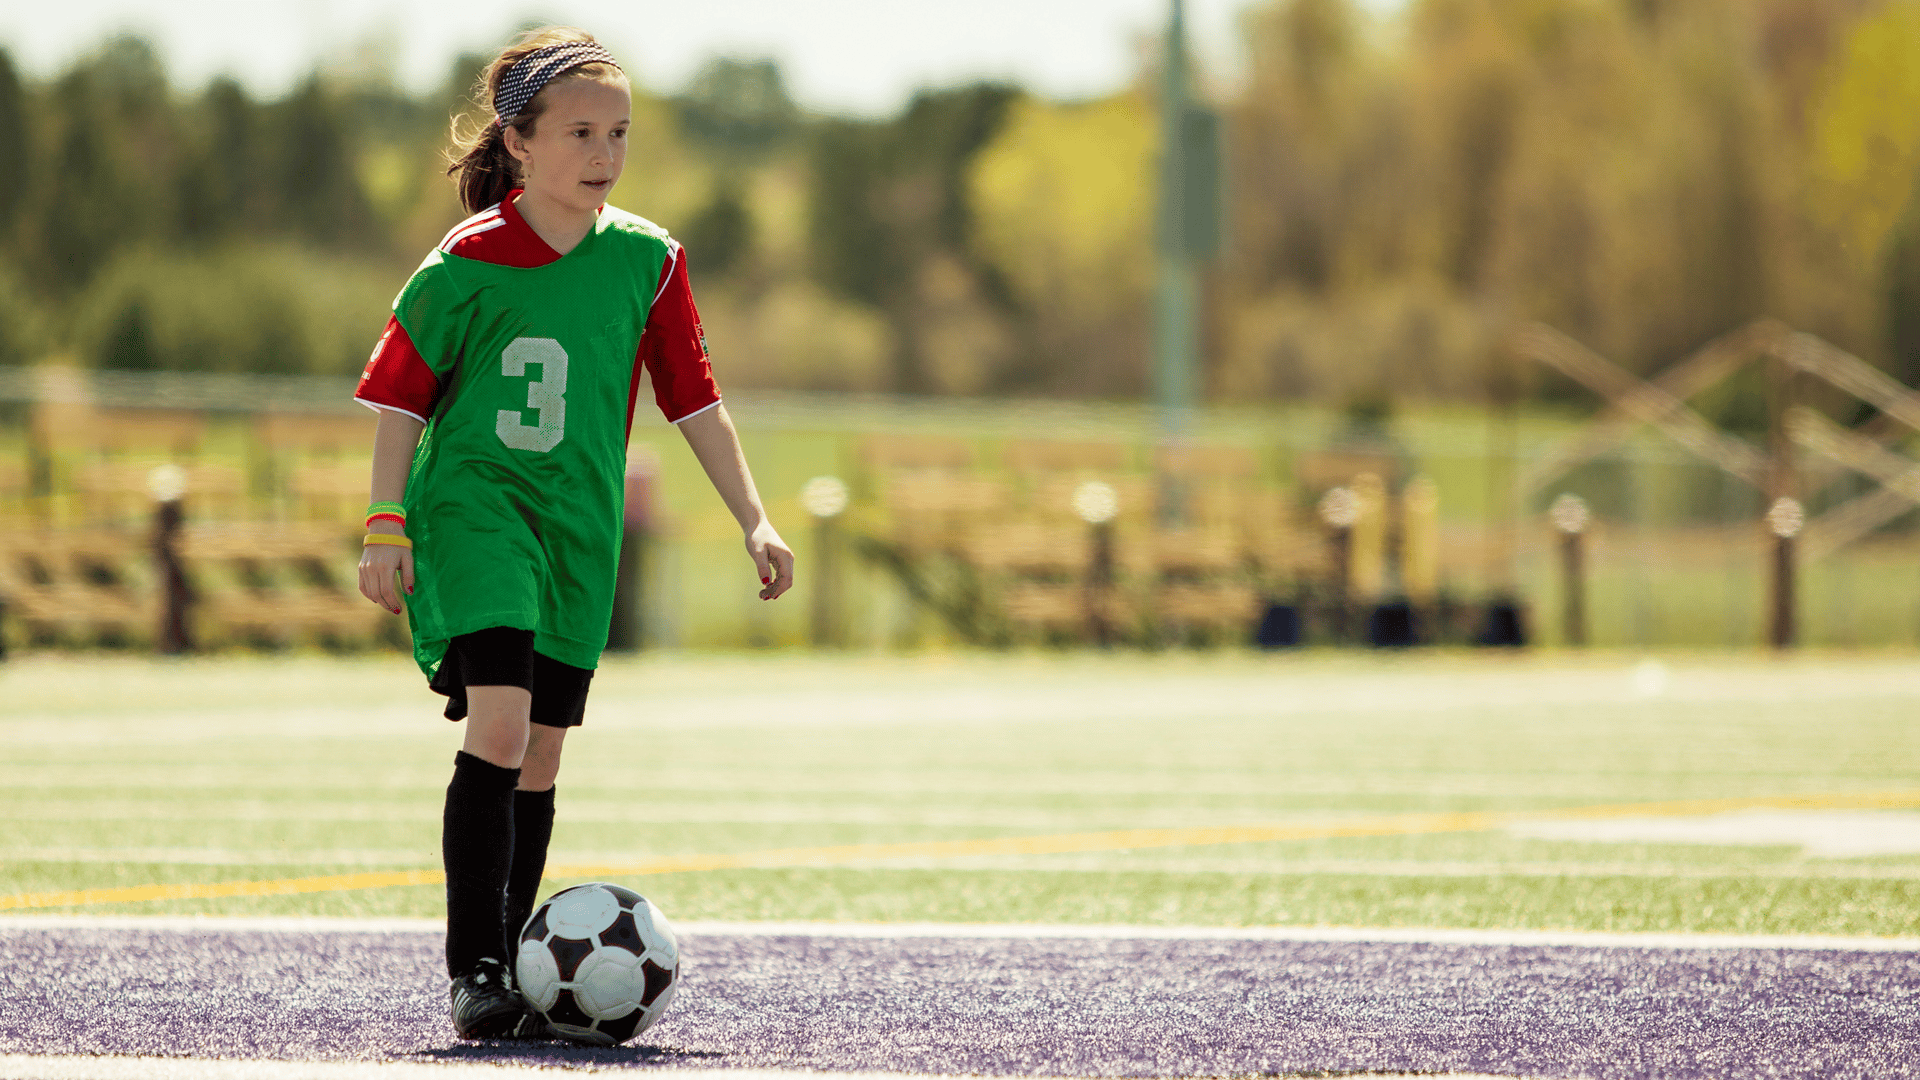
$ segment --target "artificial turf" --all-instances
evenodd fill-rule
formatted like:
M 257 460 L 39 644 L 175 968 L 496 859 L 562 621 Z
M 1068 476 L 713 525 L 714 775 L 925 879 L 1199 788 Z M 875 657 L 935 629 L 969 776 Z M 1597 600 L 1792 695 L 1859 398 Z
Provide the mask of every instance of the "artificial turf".
M 1674 658 L 1658 695 L 1631 676 L 1639 657 L 1262 657 L 1227 655 L 657 656 L 608 664 L 597 680 L 587 728 L 570 737 L 554 843 L 555 865 L 642 862 L 667 856 L 1275 823 L 1307 829 L 1412 813 L 1532 812 L 1690 800 L 1901 792 L 1920 774 L 1920 743 L 1908 723 L 1914 667 L 1906 658 L 1827 657 L 1777 665 L 1741 657 Z M 167 665 L 140 659 L 32 657 L 0 670 L 0 895 L 178 882 L 252 881 L 435 866 L 440 796 L 459 731 L 439 719 L 403 660 L 238 658 Z M 798 868 L 728 868 L 627 878 L 680 918 L 1421 926 L 1903 935 L 1919 933 L 1920 857 L 1812 858 L 1793 847 L 1534 841 L 1494 829 L 1014 855 L 897 858 Z M 52 908 L 109 913 L 439 915 L 436 886 Z

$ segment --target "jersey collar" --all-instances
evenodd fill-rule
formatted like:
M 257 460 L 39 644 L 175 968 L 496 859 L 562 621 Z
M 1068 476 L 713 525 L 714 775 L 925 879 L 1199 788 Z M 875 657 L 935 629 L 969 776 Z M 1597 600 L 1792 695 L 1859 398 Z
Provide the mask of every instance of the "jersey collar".
M 501 200 L 501 211 L 505 226 L 493 232 L 498 235 L 501 249 L 499 258 L 486 260 L 522 268 L 535 268 L 558 260 L 563 256 L 540 238 L 519 212 L 515 204 L 524 189 L 515 188 Z
M 491 210 L 472 219 L 466 224 L 481 223 L 473 228 L 462 227 L 465 235 L 443 249 L 454 255 L 484 263 L 526 269 L 541 267 L 560 260 L 563 256 L 538 236 L 517 209 L 515 202 L 525 189 L 510 190 L 498 205 L 498 220 L 491 223 L 485 220 Z M 582 239 L 583 244 L 592 238 Z

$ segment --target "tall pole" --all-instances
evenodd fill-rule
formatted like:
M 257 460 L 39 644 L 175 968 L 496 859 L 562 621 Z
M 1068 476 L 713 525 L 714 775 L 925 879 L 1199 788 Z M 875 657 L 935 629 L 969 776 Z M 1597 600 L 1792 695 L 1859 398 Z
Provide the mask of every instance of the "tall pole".
M 1794 539 L 1804 524 L 1804 509 L 1797 499 L 1798 487 L 1794 464 L 1794 448 L 1785 422 L 1794 405 L 1798 379 L 1795 370 L 1777 355 L 1769 358 L 1769 395 L 1770 415 L 1767 481 L 1769 508 L 1766 521 L 1773 536 L 1769 596 L 1768 643 L 1775 649 L 1788 649 L 1797 643 L 1796 568 Z
M 194 601 L 193 590 L 186 574 L 180 553 L 184 516 L 182 499 L 186 491 L 186 474 L 177 466 L 169 464 L 157 467 L 148 475 L 148 488 L 155 501 L 152 551 L 161 586 L 161 608 L 155 651 L 170 656 L 194 650 L 189 610 Z
M 1163 56 L 1164 80 L 1161 105 L 1160 197 L 1158 203 L 1158 267 L 1155 312 L 1155 387 L 1162 446 L 1180 443 L 1190 435 L 1195 391 L 1197 268 L 1188 219 L 1190 167 L 1186 134 L 1190 90 L 1183 0 L 1172 0 Z M 1163 526 L 1179 526 L 1186 520 L 1186 496 L 1178 476 L 1164 467 L 1159 472 L 1158 513 Z
M 811 635 L 813 648 L 833 648 L 840 644 L 836 604 L 839 594 L 839 550 L 841 546 L 835 516 L 817 516 L 815 520 L 814 563 L 811 615 Z
M 801 507 L 815 519 L 815 541 L 813 554 L 811 628 L 813 645 L 817 648 L 837 647 L 842 641 L 839 612 L 841 535 L 835 519 L 846 510 L 850 500 L 850 490 L 838 477 L 826 475 L 813 478 L 804 485 L 800 494 Z

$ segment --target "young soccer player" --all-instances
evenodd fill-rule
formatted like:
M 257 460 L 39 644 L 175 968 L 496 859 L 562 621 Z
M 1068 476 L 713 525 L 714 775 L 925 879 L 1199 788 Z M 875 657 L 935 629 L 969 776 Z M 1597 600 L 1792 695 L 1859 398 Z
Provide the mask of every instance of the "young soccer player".
M 680 430 L 739 524 L 768 601 L 789 590 L 793 556 L 766 517 L 711 372 L 681 248 L 659 226 L 604 204 L 626 161 L 631 92 L 619 65 L 591 36 L 568 27 L 525 33 L 487 67 L 477 96 L 494 119 L 455 148 L 462 154 L 451 169 L 470 217 L 448 234 L 403 287 L 355 396 L 379 412 L 360 589 L 368 598 L 410 618 L 415 657 L 434 690 L 448 697 L 445 716 L 468 723 L 446 798 L 443 829 L 453 1021 L 462 1038 L 535 1034 L 535 1026 L 511 985 L 512 938 L 531 911 L 545 864 L 562 743 L 569 728 L 581 724 L 589 683 L 608 635 L 621 527 L 625 450 L 643 369 L 650 377 L 656 404 Z

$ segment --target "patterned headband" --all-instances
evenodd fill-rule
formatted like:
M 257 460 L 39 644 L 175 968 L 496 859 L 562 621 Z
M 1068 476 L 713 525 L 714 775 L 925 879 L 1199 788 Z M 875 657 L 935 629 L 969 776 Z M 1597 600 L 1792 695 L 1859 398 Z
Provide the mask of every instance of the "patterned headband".
M 493 97 L 493 105 L 499 124 L 504 127 L 520 114 L 547 83 L 564 72 L 587 64 L 604 63 L 620 69 L 611 54 L 596 42 L 578 41 L 556 44 L 536 49 L 512 65 L 503 77 Z

